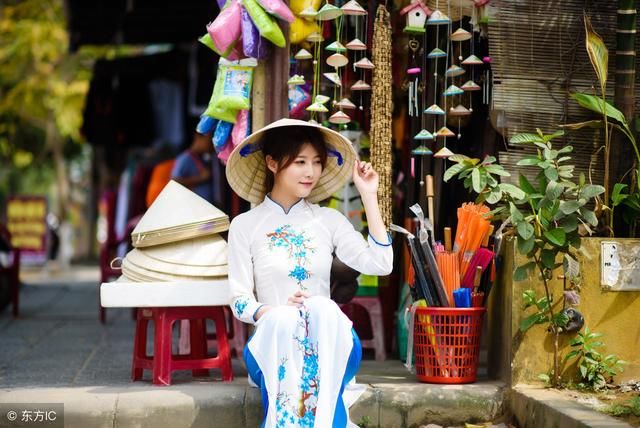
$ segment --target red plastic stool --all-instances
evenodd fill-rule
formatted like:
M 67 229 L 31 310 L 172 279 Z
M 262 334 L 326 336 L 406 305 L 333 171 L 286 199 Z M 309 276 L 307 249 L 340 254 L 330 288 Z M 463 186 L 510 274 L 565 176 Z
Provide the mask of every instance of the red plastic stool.
M 220 306 L 200 307 L 164 307 L 139 309 L 137 318 L 132 367 L 132 381 L 141 380 L 144 369 L 152 370 L 153 385 L 171 385 L 171 373 L 176 370 L 192 370 L 193 376 L 208 376 L 210 368 L 220 368 L 224 382 L 233 380 L 230 351 L 227 336 L 227 331 L 225 323 L 224 308 Z M 190 319 L 190 353 L 186 355 L 172 355 L 172 328 L 174 321 Z M 211 319 L 215 322 L 217 337 L 217 357 L 207 357 L 206 319 Z M 154 356 L 146 356 L 147 330 L 149 321 L 154 321 Z
M 360 339 L 362 348 L 367 349 L 375 349 L 375 361 L 382 361 L 386 360 L 386 354 L 384 336 L 384 330 L 382 314 L 382 307 L 379 298 L 376 296 L 356 296 L 348 303 L 339 306 L 342 308 L 345 313 L 345 307 L 349 305 L 357 305 L 363 307 L 367 312 L 369 316 L 371 328 L 372 338 L 366 340 Z

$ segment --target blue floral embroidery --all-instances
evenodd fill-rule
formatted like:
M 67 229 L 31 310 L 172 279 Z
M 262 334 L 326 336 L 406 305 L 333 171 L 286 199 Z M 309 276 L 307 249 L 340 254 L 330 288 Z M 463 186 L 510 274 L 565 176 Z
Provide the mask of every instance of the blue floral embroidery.
M 243 313 L 248 304 L 248 300 L 244 298 L 238 298 L 234 304 L 234 305 L 236 312 L 241 317 Z
M 294 259 L 295 263 L 294 267 L 289 273 L 289 277 L 295 279 L 302 290 L 307 289 L 302 282 L 311 277 L 311 272 L 304 267 L 308 262 L 307 258 L 309 254 L 315 252 L 315 249 L 309 246 L 311 240 L 305 236 L 305 232 L 297 233 L 289 224 L 276 228 L 274 232 L 266 234 L 269 240 L 269 247 L 272 251 L 275 248 L 284 248 L 288 250 L 288 255 L 290 259 Z

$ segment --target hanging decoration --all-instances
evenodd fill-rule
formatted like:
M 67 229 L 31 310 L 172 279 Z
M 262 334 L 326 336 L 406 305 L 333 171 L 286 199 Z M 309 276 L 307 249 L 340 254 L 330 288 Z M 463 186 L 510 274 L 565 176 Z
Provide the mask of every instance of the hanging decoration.
M 381 214 L 386 227 L 390 227 L 392 220 L 392 196 L 391 190 L 392 168 L 391 145 L 392 139 L 392 76 L 391 51 L 392 47 L 390 15 L 385 6 L 381 3 L 377 9 L 374 24 L 372 53 L 374 62 L 376 66 L 373 71 L 373 90 L 371 100 L 371 160 L 374 168 L 379 174 L 380 179 L 378 197 L 381 204 Z

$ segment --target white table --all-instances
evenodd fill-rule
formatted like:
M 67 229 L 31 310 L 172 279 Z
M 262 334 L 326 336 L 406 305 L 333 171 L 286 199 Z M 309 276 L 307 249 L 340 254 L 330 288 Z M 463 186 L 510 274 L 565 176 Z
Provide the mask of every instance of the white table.
M 228 282 L 227 278 L 209 281 L 173 282 L 129 282 L 120 277 L 116 282 L 101 283 L 100 292 L 101 305 L 106 308 L 123 307 L 141 308 L 150 307 L 175 307 L 198 306 L 218 306 L 229 305 L 230 297 Z

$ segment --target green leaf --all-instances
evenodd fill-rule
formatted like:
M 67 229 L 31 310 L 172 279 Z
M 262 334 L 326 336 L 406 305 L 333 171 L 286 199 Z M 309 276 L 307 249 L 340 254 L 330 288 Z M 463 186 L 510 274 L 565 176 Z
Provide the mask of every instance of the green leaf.
M 561 212 L 567 215 L 571 214 L 577 211 L 581 206 L 581 205 L 578 201 L 572 200 L 570 201 L 562 201 L 559 208 Z
M 461 154 L 454 154 L 448 158 L 449 161 L 458 163 L 463 162 L 467 160 L 470 160 L 471 158 L 465 155 Z
M 525 157 L 517 162 L 516 165 L 519 166 L 536 166 L 541 162 L 542 162 L 539 158 L 535 157 Z
M 551 134 L 545 135 L 543 136 L 543 140 L 545 143 L 550 141 L 565 134 L 564 130 L 559 130 Z
M 579 211 L 582 217 L 589 224 L 594 227 L 598 225 L 598 220 L 594 212 L 590 210 L 583 207 L 581 207 Z
M 578 225 L 578 222 L 576 216 L 570 216 L 563 218 L 560 222 L 560 227 L 567 233 L 569 233 L 577 229 Z
M 571 95 L 578 103 L 581 106 L 597 113 L 603 114 L 603 109 L 608 117 L 626 125 L 626 119 L 622 113 L 612 105 L 605 101 L 604 106 L 605 104 L 604 110 L 602 100 L 598 97 L 591 95 L 577 92 Z
M 559 198 L 562 194 L 564 190 L 563 186 L 561 185 L 557 182 L 553 180 L 547 184 L 545 192 L 545 196 L 549 201 L 553 201 Z
M 518 200 L 524 199 L 526 195 L 522 190 L 515 186 L 511 184 L 507 183 L 500 183 L 499 187 L 504 193 L 508 193 L 513 199 Z
M 507 177 L 511 175 L 510 173 L 505 170 L 502 166 L 498 165 L 489 165 L 485 167 L 487 171 L 495 175 L 503 176 Z
M 534 231 L 534 227 L 529 223 L 525 221 L 522 221 L 517 224 L 517 229 L 519 236 L 523 238 L 525 240 L 527 240 L 533 236 Z
M 529 262 L 525 264 L 518 267 L 514 270 L 513 276 L 513 280 L 517 282 L 520 281 L 526 280 L 529 276 L 530 271 L 532 271 L 535 267 L 535 262 Z
M 597 185 L 587 185 L 582 188 L 580 194 L 584 199 L 589 199 L 604 193 L 605 189 L 603 186 Z
M 614 207 L 615 207 L 621 204 L 629 195 L 627 194 L 622 193 L 623 191 L 624 190 L 628 187 L 627 184 L 620 183 L 616 183 L 612 191 L 611 198 L 612 203 Z
M 587 374 L 587 367 L 583 365 L 580 365 L 579 369 L 580 371 L 580 373 L 583 379 L 586 378 Z
M 558 170 L 553 166 L 547 167 L 549 168 L 544 169 L 544 173 L 546 177 L 550 180 L 558 180 L 559 176 L 558 174 Z
M 561 247 L 565 245 L 566 241 L 566 235 L 565 231 L 560 228 L 556 228 L 551 230 L 543 232 L 545 237 L 546 237 L 548 241 L 554 245 Z
M 578 130 L 586 127 L 591 128 L 602 128 L 603 126 L 603 121 L 601 120 L 590 120 L 583 122 L 570 124 L 558 125 L 562 128 L 563 128 L 571 130 Z
M 519 184 L 521 189 L 530 196 L 535 193 L 536 193 L 536 189 L 533 186 L 523 174 L 519 174 Z
M 512 223 L 516 224 L 524 219 L 523 215 L 516 206 L 513 202 L 509 202 L 510 212 L 510 214 L 512 218 Z
M 594 31 L 589 18 L 585 15 L 585 31 L 586 35 L 585 39 L 586 49 L 593 67 L 600 83 L 601 90 L 604 94 L 606 86 L 608 67 L 608 50 L 602 38 Z
M 533 249 L 535 245 L 535 241 L 533 237 L 526 239 L 521 238 L 523 237 L 518 236 L 517 239 L 517 244 L 518 250 L 521 254 L 526 255 L 530 253 Z
M 524 144 L 536 142 L 543 142 L 543 140 L 539 135 L 527 133 L 522 133 L 514 136 L 510 139 L 510 143 L 513 144 Z
M 522 294 L 523 301 L 523 305 L 524 309 L 525 309 L 535 304 L 536 298 L 536 294 L 535 290 L 528 289 L 530 290 L 528 290 L 523 291 L 523 296 Z
M 545 318 L 544 315 L 539 313 L 535 313 L 521 320 L 520 325 L 520 331 L 524 332 L 526 331 L 533 326 L 533 325 L 543 323 Z
M 445 182 L 446 182 L 466 168 L 467 168 L 464 164 L 460 163 L 452 165 L 450 168 L 449 167 L 445 173 L 443 178 Z
M 477 193 L 481 193 L 482 191 L 482 187 L 480 181 L 480 171 L 476 168 L 475 167 L 472 171 L 472 184 L 473 190 Z
M 544 267 L 548 269 L 553 269 L 555 262 L 556 254 L 557 253 L 549 249 L 543 249 L 541 252 L 541 256 L 542 262 Z
M 580 351 L 578 350 L 573 350 L 567 354 L 563 359 L 564 362 L 579 355 Z
M 494 204 L 500 201 L 502 197 L 502 193 L 499 189 L 495 189 L 488 193 L 485 200 L 487 204 Z

